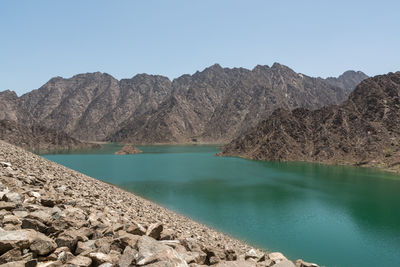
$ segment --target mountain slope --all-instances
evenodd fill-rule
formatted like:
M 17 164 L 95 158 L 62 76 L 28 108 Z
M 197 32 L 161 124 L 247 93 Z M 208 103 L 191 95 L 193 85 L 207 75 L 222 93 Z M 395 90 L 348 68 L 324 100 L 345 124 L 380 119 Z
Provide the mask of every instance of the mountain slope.
M 400 170 L 400 71 L 367 79 L 361 82 L 342 105 L 325 107 L 318 110 L 310 111 L 302 108 L 291 111 L 280 109 L 276 110 L 271 116 L 249 132 L 234 140 L 223 148 L 221 155 L 231 155 L 264 160 L 301 161 L 314 161 L 336 163 L 347 163 L 361 165 L 377 166 L 392 169 Z
M 95 144 L 85 143 L 70 137 L 67 134 L 54 131 L 41 126 L 26 126 L 19 124 L 14 121 L 4 120 L 0 120 L 0 140 L 3 140 L 7 142 L 32 151 L 39 152 L 44 152 L 63 149 L 62 150 L 84 148 L 92 148 L 98 146 Z
M 98 72 L 75 75 L 68 79 L 57 77 L 52 79 L 40 88 L 18 97 L 13 92 L 7 91 L 0 93 L 0 118 L 12 120 L 25 125 L 40 125 L 46 128 L 65 133 L 79 140 L 111 141 L 141 143 L 171 143 L 202 142 L 225 143 L 252 127 L 272 113 L 274 109 L 281 107 L 289 109 L 300 107 L 315 109 L 328 104 L 340 104 L 359 81 L 365 78 L 365 74 L 357 71 L 343 77 L 326 79 L 313 78 L 297 73 L 285 66 L 275 63 L 272 67 L 258 66 L 251 70 L 240 68 L 223 68 L 217 64 L 191 75 L 184 75 L 172 81 L 163 76 L 140 74 L 130 79 L 117 80 L 110 75 Z
M 314 109 L 330 104 L 340 104 L 348 95 L 350 90 L 329 83 L 319 78 L 313 78 L 297 73 L 285 66 L 275 63 L 272 67 L 264 66 L 258 66 L 251 70 L 240 68 L 230 69 L 215 65 L 191 76 L 185 75 L 173 81 L 173 95 L 161 104 L 159 109 L 148 113 L 141 119 L 128 124 L 107 139 L 114 141 L 120 141 L 138 143 L 161 143 L 176 142 L 180 143 L 193 141 L 225 143 L 252 127 L 272 113 L 274 109 L 281 107 L 292 109 L 299 107 Z M 366 76 L 362 73 L 357 71 L 353 87 Z

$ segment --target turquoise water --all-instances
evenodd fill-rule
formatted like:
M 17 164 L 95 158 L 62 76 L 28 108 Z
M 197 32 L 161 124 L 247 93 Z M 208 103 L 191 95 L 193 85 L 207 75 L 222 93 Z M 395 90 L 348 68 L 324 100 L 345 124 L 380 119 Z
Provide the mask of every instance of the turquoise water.
M 400 180 L 398 176 L 370 169 L 340 166 L 328 166 L 306 163 L 286 163 L 254 161 L 237 158 L 227 158 L 213 156 L 219 150 L 214 146 L 149 146 L 139 147 L 145 153 L 134 155 L 112 155 L 120 147 L 116 145 L 107 145 L 104 149 L 80 154 L 67 154 L 45 155 L 46 158 L 96 178 L 119 186 L 156 202 L 162 205 L 259 247 L 274 251 L 281 251 L 293 260 L 300 258 L 328 266 L 400 266 Z

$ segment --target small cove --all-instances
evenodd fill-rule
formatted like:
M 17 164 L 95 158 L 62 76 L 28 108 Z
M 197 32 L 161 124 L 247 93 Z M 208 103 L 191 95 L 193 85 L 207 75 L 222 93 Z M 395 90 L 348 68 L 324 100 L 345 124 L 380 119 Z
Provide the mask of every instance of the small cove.
M 121 146 L 109 144 L 98 150 L 78 151 L 71 153 L 43 155 L 48 159 L 103 181 L 114 184 L 160 204 L 164 206 L 259 247 L 274 251 L 280 251 L 292 259 L 302 258 L 325 266 L 400 266 L 400 178 L 393 174 L 381 172 L 377 170 L 342 166 L 330 166 L 307 163 L 287 163 L 254 161 L 237 158 L 214 157 L 219 150 L 214 146 L 145 146 L 138 147 L 145 153 L 134 155 L 112 155 Z

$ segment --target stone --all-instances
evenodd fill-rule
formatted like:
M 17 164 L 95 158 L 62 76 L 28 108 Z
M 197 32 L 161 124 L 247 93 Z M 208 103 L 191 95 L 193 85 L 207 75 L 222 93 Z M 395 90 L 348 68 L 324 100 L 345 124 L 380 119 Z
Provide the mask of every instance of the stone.
M 12 202 L 10 202 L 0 201 L 0 210 L 5 210 L 10 211 L 16 208 L 17 206 L 17 204 Z
M 95 248 L 96 250 L 95 240 L 89 240 L 85 242 L 79 241 L 77 242 L 76 251 L 75 249 L 75 254 L 87 253 L 92 252 Z
M 49 198 L 41 198 L 41 200 L 40 201 L 43 206 L 50 207 L 54 207 L 57 203 L 57 201 L 53 199 Z
M 23 260 L 21 261 L 14 261 L 3 264 L 0 265 L 0 267 L 26 267 L 26 265 L 27 261 Z
M 23 259 L 22 256 L 21 250 L 18 248 L 14 248 L 1 255 L 0 258 L 0 264 L 2 264 L 13 261 L 19 261 Z
M 281 261 L 280 261 L 277 263 L 272 266 L 274 267 L 296 267 L 296 265 L 292 262 L 286 259 L 285 259 Z
M 163 226 L 162 224 L 158 222 L 158 223 L 151 224 L 148 228 L 146 232 L 146 235 L 151 237 L 157 240 L 160 239 L 161 235 L 161 233 L 163 230 Z
M 3 224 L 11 224 L 16 225 L 21 224 L 21 220 L 16 216 L 14 215 L 5 215 L 3 218 Z
M 138 241 L 137 245 L 138 251 L 136 258 L 136 265 L 145 265 L 151 263 L 160 261 L 160 262 L 164 261 L 169 263 L 176 264 L 175 266 L 188 266 L 186 262 L 183 259 L 175 250 L 168 246 L 163 244 L 148 236 L 141 236 Z
M 57 246 L 56 242 L 52 239 L 40 233 L 37 233 L 37 235 L 30 245 L 30 250 L 35 253 L 42 256 L 47 255 L 52 252 L 57 248 Z
M 29 191 L 28 194 L 30 197 L 39 198 L 41 197 L 40 193 L 33 191 Z
M 6 193 L 3 197 L 3 200 L 7 202 L 20 203 L 22 203 L 24 199 L 23 196 L 18 193 L 14 192 L 8 192 L 10 193 Z
M 79 256 L 73 258 L 73 259 L 68 261 L 67 263 L 70 264 L 81 267 L 87 267 L 91 266 L 92 262 L 92 259 L 88 257 L 81 256 L 77 255 Z
M 267 258 L 271 260 L 275 263 L 277 263 L 284 260 L 287 260 L 285 256 L 283 256 L 283 254 L 279 252 L 272 252 L 267 255 Z
M 146 229 L 140 224 L 136 223 L 134 223 L 130 225 L 126 231 L 127 232 L 131 234 L 141 236 L 145 234 L 146 233 Z
M 119 258 L 118 254 L 113 253 L 107 254 L 106 254 L 99 252 L 92 252 L 94 253 L 89 253 L 89 257 L 93 260 L 93 262 L 96 266 L 105 263 L 112 263 L 116 264 L 118 262 Z
M 118 263 L 120 267 L 128 267 L 135 263 L 135 256 L 137 252 L 136 250 L 129 246 L 127 246 L 124 250 L 122 255 L 120 258 Z
M 23 218 L 21 228 L 24 229 L 32 229 L 41 232 L 45 232 L 47 228 L 48 227 L 41 222 L 35 219 Z
M 313 263 L 306 262 L 301 259 L 298 259 L 295 264 L 296 266 L 297 267 L 320 267 L 317 264 Z
M 0 254 L 2 254 L 14 248 L 19 248 L 20 250 L 28 248 L 37 234 L 38 233 L 32 230 L 16 230 L 14 231 L 0 231 Z
M 74 259 L 74 255 L 71 252 L 67 251 L 63 251 L 58 254 L 57 260 L 65 264 L 66 263 L 69 261 L 73 260 Z
M 215 265 L 212 266 L 219 267 L 255 267 L 257 266 L 255 262 L 251 261 L 245 261 L 242 260 L 238 261 L 222 261 Z
M 251 249 L 245 253 L 245 260 L 249 259 L 250 258 L 255 259 L 256 261 L 260 259 L 260 258 L 265 255 L 263 254 L 258 252 L 254 249 Z
M 175 231 L 174 231 L 171 229 L 163 229 L 160 235 L 160 240 L 173 240 L 177 238 Z

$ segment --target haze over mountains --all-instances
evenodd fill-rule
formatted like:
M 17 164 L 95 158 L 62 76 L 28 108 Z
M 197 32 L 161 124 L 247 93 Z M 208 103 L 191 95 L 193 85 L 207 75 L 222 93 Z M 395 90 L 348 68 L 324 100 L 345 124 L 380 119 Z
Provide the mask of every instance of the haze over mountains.
M 339 104 L 345 100 L 355 86 L 368 76 L 361 72 L 348 71 L 337 78 L 313 78 L 296 72 L 286 66 L 275 63 L 271 67 L 258 65 L 252 70 L 241 68 L 223 68 L 217 64 L 191 75 L 184 75 L 171 81 L 166 77 L 157 75 L 139 74 L 130 79 L 118 80 L 106 73 L 93 73 L 79 74 L 67 79 L 59 77 L 53 78 L 41 87 L 19 97 L 12 91 L 0 92 L 0 119 L 6 119 L 26 125 L 39 125 L 56 131 L 64 132 L 78 140 L 131 142 L 136 144 L 153 143 L 178 143 L 197 142 L 226 143 L 265 119 L 277 108 L 292 109 L 302 107 L 313 110 L 331 104 Z
M 341 105 L 333 105 L 312 111 L 302 108 L 291 111 L 283 109 L 278 109 L 266 120 L 260 123 L 245 135 L 234 140 L 223 148 L 222 155 L 232 155 L 264 160 L 299 161 L 316 161 L 332 163 L 347 163 L 380 167 L 400 171 L 400 72 L 396 72 L 369 78 L 361 82 L 350 95 L 348 100 Z

